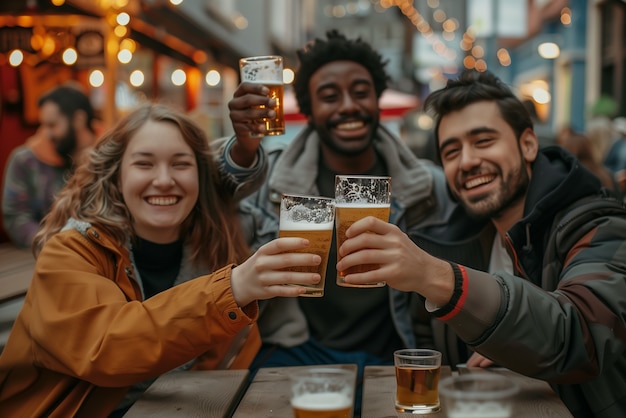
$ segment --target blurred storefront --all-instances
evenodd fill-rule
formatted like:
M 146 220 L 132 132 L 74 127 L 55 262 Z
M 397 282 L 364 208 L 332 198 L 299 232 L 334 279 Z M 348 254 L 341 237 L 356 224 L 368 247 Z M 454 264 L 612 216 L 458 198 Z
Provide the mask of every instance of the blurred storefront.
M 6 161 L 12 150 L 33 134 L 38 124 L 37 98 L 45 91 L 64 82 L 75 82 L 89 95 L 105 128 L 111 126 L 124 114 L 145 100 L 164 102 L 190 113 L 202 126 L 210 137 L 223 136 L 226 118 L 225 103 L 238 82 L 238 58 L 249 52 L 238 49 L 225 34 L 216 35 L 215 29 L 230 23 L 212 21 L 208 10 L 190 11 L 166 0 L 1 0 L 0 5 L 0 183 L 3 176 Z M 200 23 L 189 14 L 200 14 L 207 20 Z M 4 239 L 0 223 L 0 241 Z M 206 2 L 192 2 L 200 6 Z

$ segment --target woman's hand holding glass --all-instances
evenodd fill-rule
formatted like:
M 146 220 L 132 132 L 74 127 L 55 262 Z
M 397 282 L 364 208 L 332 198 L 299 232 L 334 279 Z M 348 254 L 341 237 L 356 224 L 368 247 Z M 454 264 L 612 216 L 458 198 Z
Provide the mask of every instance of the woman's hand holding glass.
M 285 286 L 287 284 L 301 284 L 308 285 L 318 283 L 321 278 L 319 274 L 302 272 L 287 271 L 286 268 L 300 266 L 316 266 L 322 261 L 320 256 L 312 253 L 297 253 L 292 251 L 306 248 L 309 244 L 308 240 L 300 238 L 291 237 L 276 239 L 260 247 L 253 255 L 240 265 L 234 268 L 231 274 L 231 286 L 234 298 L 239 306 L 243 307 L 256 300 L 263 300 L 275 297 L 298 297 L 306 291 L 305 287 Z

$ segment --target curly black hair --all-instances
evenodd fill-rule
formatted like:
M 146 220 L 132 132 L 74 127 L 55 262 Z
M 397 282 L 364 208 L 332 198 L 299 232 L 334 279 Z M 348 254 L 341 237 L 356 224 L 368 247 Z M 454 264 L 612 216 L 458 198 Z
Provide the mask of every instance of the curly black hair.
M 488 71 L 482 72 L 471 69 L 467 69 L 462 72 L 457 79 L 449 79 L 445 87 L 430 94 L 424 102 L 424 109 L 434 114 L 435 122 L 434 132 L 437 145 L 439 141 L 438 132 L 441 118 L 449 113 L 460 110 L 471 104 L 482 101 L 492 101 L 496 102 L 503 118 L 519 138 L 526 128 L 533 129 L 533 123 L 526 107 L 507 85 L 496 76 Z
M 367 43 L 360 38 L 349 40 L 337 30 L 331 30 L 326 33 L 327 41 L 317 38 L 297 51 L 300 64 L 296 73 L 293 86 L 301 113 L 307 116 L 311 116 L 311 99 L 309 89 L 309 81 L 313 74 L 321 67 L 333 61 L 346 60 L 355 62 L 363 66 L 368 70 L 372 77 L 376 94 L 378 98 L 387 87 L 387 83 L 390 79 L 384 68 L 388 62 Z

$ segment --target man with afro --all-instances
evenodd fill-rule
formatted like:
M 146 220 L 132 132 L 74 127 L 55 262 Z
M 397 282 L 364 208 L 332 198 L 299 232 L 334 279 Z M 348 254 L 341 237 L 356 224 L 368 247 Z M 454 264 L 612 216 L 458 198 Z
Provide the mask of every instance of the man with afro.
M 418 159 L 403 142 L 381 124 L 379 100 L 389 81 L 385 68 L 386 62 L 369 44 L 360 39 L 349 39 L 337 31 L 328 31 L 326 39 L 315 39 L 298 51 L 299 66 L 296 72 L 294 87 L 300 111 L 307 117 L 308 125 L 288 144 L 275 137 L 268 138 L 262 145 L 269 162 L 269 173 L 264 186 L 241 203 L 242 222 L 250 245 L 255 249 L 278 235 L 280 198 L 283 193 L 316 195 L 334 197 L 335 176 L 339 174 L 391 176 L 393 185 L 390 221 L 406 232 L 445 224 L 452 209 L 441 170 L 430 162 Z M 277 298 L 262 305 L 259 323 L 264 345 L 251 368 L 266 367 L 343 363 L 357 363 L 361 374 L 364 365 L 393 364 L 393 352 L 399 348 L 432 345 L 430 329 L 422 335 L 410 314 L 415 295 L 386 287 L 363 289 L 336 286 L 336 243 L 334 237 L 327 269 L 324 297 L 318 298 Z M 243 170 L 254 161 L 264 133 L 264 126 L 254 121 L 274 115 L 266 86 L 242 82 L 229 103 L 230 116 L 235 132 L 225 148 L 227 160 L 236 168 Z

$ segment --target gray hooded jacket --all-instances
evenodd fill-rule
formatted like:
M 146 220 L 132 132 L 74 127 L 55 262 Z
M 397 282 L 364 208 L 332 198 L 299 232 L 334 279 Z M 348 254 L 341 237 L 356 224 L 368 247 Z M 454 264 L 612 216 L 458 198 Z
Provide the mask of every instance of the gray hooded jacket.
M 258 191 L 242 201 L 241 208 L 243 228 L 249 244 L 256 249 L 278 236 L 280 198 L 282 193 L 320 195 L 316 184 L 321 141 L 311 127 L 305 129 L 289 143 L 275 137 L 270 137 L 263 143 L 267 156 L 269 167 L 268 179 Z M 443 173 L 439 167 L 428 161 L 418 159 L 407 146 L 385 128 L 379 127 L 374 143 L 378 153 L 383 158 L 393 182 L 390 222 L 396 224 L 405 231 L 429 226 L 444 225 L 452 212 L 454 205 L 449 198 Z M 300 309 L 297 300 L 292 298 L 276 298 L 262 302 L 259 326 L 263 341 L 289 347 L 304 343 L 309 337 L 307 321 Z M 411 317 L 412 300 L 418 295 L 388 289 L 394 324 L 406 347 L 415 347 L 419 340 L 421 347 L 432 342 L 431 330 L 423 329 L 423 339 Z M 233 137 L 226 147 L 230 147 L 235 142 Z

